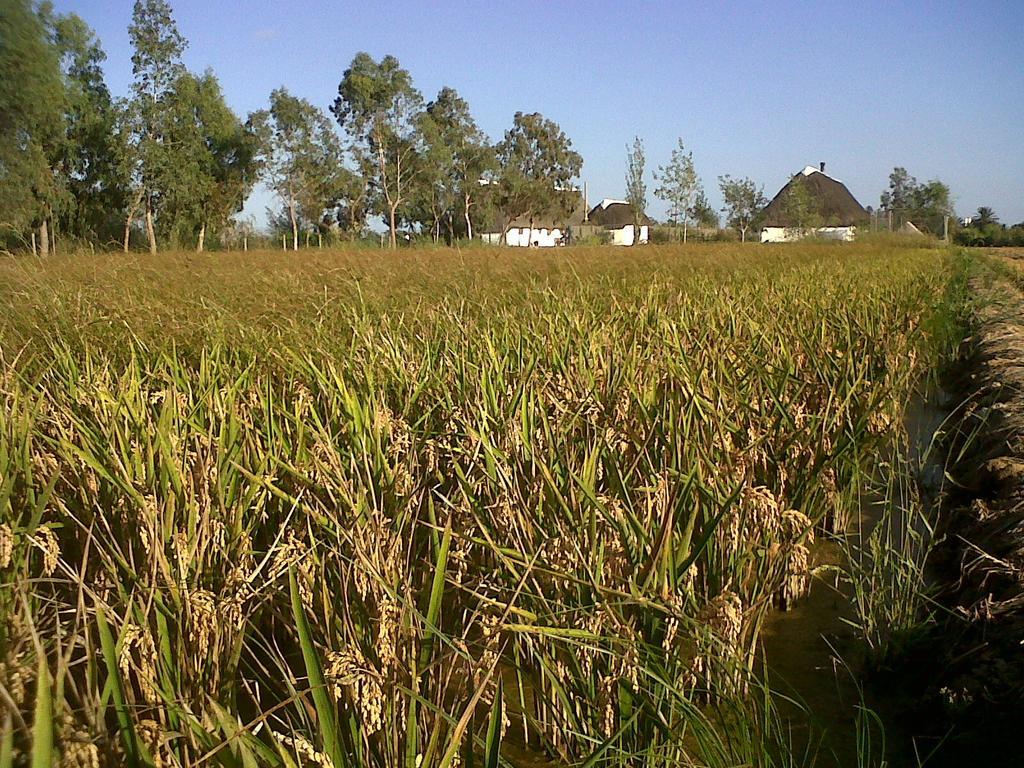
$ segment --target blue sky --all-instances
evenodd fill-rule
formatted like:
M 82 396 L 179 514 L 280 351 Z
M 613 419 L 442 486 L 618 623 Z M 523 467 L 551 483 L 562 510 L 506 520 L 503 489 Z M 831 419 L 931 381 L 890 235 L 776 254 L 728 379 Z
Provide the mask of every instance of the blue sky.
M 902 165 L 921 181 L 938 177 L 951 186 L 961 215 L 989 204 L 1007 224 L 1024 220 L 1024 1 L 997 2 L 830 3 L 524 2 L 369 3 L 171 0 L 179 27 L 189 42 L 185 63 L 195 71 L 213 68 L 229 103 L 240 115 L 264 106 L 272 89 L 281 85 L 327 110 L 342 74 L 357 51 L 398 56 L 428 101 L 446 84 L 467 99 L 482 129 L 498 140 L 518 110 L 538 111 L 559 123 L 582 155 L 591 201 L 623 196 L 626 146 L 638 134 L 647 146 L 648 174 L 666 161 L 680 136 L 691 151 L 712 204 L 719 205 L 718 175 L 753 177 L 771 197 L 790 175 L 806 165 L 826 161 L 828 173 L 844 181 L 863 205 L 876 205 L 893 166 Z M 107 53 L 106 76 L 114 94 L 126 94 L 132 77 L 127 31 L 132 0 L 55 0 L 56 10 L 77 12 L 95 29 Z M 260 221 L 271 196 L 259 190 L 245 209 Z M 651 213 L 661 216 L 666 208 L 654 196 L 655 181 L 647 178 Z

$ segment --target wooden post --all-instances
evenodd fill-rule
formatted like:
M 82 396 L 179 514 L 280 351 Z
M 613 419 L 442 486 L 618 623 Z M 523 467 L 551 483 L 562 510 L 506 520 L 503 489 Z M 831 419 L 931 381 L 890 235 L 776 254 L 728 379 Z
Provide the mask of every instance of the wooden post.
M 36 234 L 33 228 L 31 235 L 31 239 L 33 256 L 37 256 Z
M 949 237 L 949 216 L 945 214 L 944 219 L 944 231 L 943 240 L 948 243 Z
M 287 250 L 286 237 L 286 235 L 282 235 L 282 246 L 283 250 Z
M 318 249 L 322 249 L 323 245 L 322 244 L 322 233 L 318 231 Z

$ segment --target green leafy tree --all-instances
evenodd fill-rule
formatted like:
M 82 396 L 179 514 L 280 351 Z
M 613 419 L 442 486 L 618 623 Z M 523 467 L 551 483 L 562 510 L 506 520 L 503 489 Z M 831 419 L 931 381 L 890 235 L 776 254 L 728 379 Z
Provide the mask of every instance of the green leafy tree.
M 695 198 L 693 203 L 690 207 L 689 212 L 690 219 L 698 226 L 708 228 L 717 228 L 719 224 L 718 212 L 712 207 L 703 190 L 700 190 Z
M 782 209 L 786 218 L 795 222 L 794 230 L 799 233 L 822 226 L 822 218 L 818 209 L 818 204 L 807 184 L 806 177 L 801 174 L 794 177 L 782 201 Z
M 998 218 L 992 208 L 987 206 L 982 206 L 977 209 L 976 215 L 972 218 L 972 224 L 979 226 L 985 226 L 996 223 L 998 222 Z
M 745 242 L 745 235 L 755 219 L 765 206 L 767 202 L 763 193 L 763 187 L 759 187 L 750 178 L 734 179 L 728 175 L 719 176 L 719 185 L 725 205 L 722 209 L 729 226 L 734 227 L 741 235 L 741 242 Z
M 79 16 L 71 14 L 47 17 L 51 38 L 59 58 L 64 90 L 62 134 L 51 164 L 60 181 L 62 192 L 59 220 L 63 230 L 80 238 L 105 240 L 113 236 L 117 219 L 125 207 L 126 181 L 120 174 L 116 161 L 119 151 L 116 142 L 114 103 L 103 78 L 102 62 L 107 58 L 93 32 Z
M 702 190 L 701 183 L 694 166 L 692 153 L 685 150 L 681 137 L 677 146 L 673 151 L 667 166 L 660 166 L 655 176 L 660 185 L 655 191 L 656 196 L 669 204 L 669 215 L 674 224 L 681 221 L 683 225 L 683 243 L 687 240 L 688 224 L 694 202 Z
M 361 163 L 358 157 L 355 170 L 343 168 L 339 172 L 338 199 L 335 215 L 338 229 L 350 239 L 355 239 L 361 236 L 365 229 L 372 200 L 373 188 L 372 184 L 373 168 L 363 158 Z
M 446 143 L 441 125 L 426 112 L 421 115 L 420 128 L 422 139 L 422 148 L 415 157 L 416 169 L 411 175 L 413 181 L 410 185 L 406 219 L 411 223 L 420 225 L 421 230 L 429 231 L 433 242 L 440 240 L 441 222 L 445 220 L 450 234 L 451 213 L 455 202 L 455 191 L 450 183 L 450 173 L 453 163 L 453 149 Z
M 240 211 L 257 178 L 261 153 L 260 138 L 252 128 L 245 126 L 226 104 L 218 81 L 211 71 L 199 77 L 186 73 L 178 78 L 171 97 L 172 117 L 168 134 L 181 158 L 172 184 L 168 189 L 167 207 L 173 210 L 176 228 L 197 240 L 197 251 L 203 252 L 208 228 L 218 232 L 226 226 L 231 216 Z
M 421 95 L 413 86 L 411 77 L 394 56 L 384 56 L 379 63 L 365 52 L 360 52 L 354 58 L 338 86 L 338 95 L 331 109 L 338 122 L 353 140 L 353 149 L 358 164 L 372 166 L 375 174 L 374 185 L 381 211 L 388 223 L 391 248 L 397 247 L 397 227 L 400 206 L 408 199 L 417 167 L 417 156 L 420 149 L 420 116 L 423 107 Z
M 497 145 L 497 171 L 490 185 L 495 207 L 502 213 L 504 220 L 501 237 L 502 243 L 509 223 L 519 217 L 527 217 L 532 231 L 534 220 L 538 215 L 550 212 L 565 216 L 580 202 L 572 184 L 582 171 L 582 157 L 572 149 L 572 142 L 556 123 L 537 113 L 529 114 L 518 112 L 514 115 L 513 126 L 505 132 L 503 140 Z
M 428 167 L 436 174 L 432 180 L 439 186 L 450 237 L 454 237 L 456 209 L 465 226 L 465 235 L 471 239 L 473 235 L 472 211 L 482 198 L 480 180 L 494 169 L 494 151 L 473 118 L 468 104 L 453 88 L 444 87 L 434 100 L 427 105 L 421 125 L 425 146 L 425 152 L 429 157 Z
M 121 111 L 121 135 L 126 139 L 121 164 L 122 171 L 128 175 L 135 191 L 127 214 L 125 243 L 127 249 L 129 230 L 140 204 L 144 205 L 145 221 L 150 252 L 156 253 L 157 243 L 154 220 L 160 199 L 181 175 L 182 164 L 186 159 L 167 138 L 173 116 L 173 88 L 185 71 L 181 59 L 187 43 L 178 30 L 169 3 L 164 0 L 136 0 L 133 9 L 132 22 L 128 29 L 133 49 L 132 60 L 134 81 L 132 87 L 132 98 Z
M 45 249 L 49 241 L 47 226 L 53 204 L 59 190 L 50 164 L 61 138 L 64 94 L 57 52 L 47 36 L 44 21 L 27 0 L 5 0 L 0 15 L 0 225 L 16 236 L 22 236 L 29 227 L 40 224 L 41 244 Z
M 918 185 L 916 179 L 908 173 L 906 169 L 901 167 L 895 167 L 889 177 L 889 186 L 887 190 L 883 191 L 880 197 L 880 208 L 885 211 L 902 211 L 910 209 L 913 205 L 913 194 Z
M 632 148 L 627 147 L 626 198 L 632 214 L 634 230 L 633 245 L 639 245 L 641 228 L 645 217 L 645 213 L 647 205 L 647 187 L 644 179 L 645 163 L 645 153 L 642 141 L 639 137 L 635 137 Z
M 904 221 L 910 221 L 921 228 L 934 234 L 943 233 L 946 218 L 953 215 L 952 195 L 948 186 L 939 180 L 932 180 L 921 184 L 902 167 L 896 167 L 890 175 L 888 189 L 880 195 L 881 210 L 888 215 L 893 227 L 899 227 Z
M 936 235 L 944 233 L 946 219 L 954 215 L 954 209 L 952 203 L 952 196 L 949 186 L 936 179 L 918 185 L 913 194 L 911 212 L 916 224 L 919 221 L 923 228 Z
M 342 195 L 346 172 L 343 166 L 344 157 L 340 140 L 323 112 L 307 100 L 289 94 L 285 88 L 279 88 L 271 93 L 269 110 L 260 111 L 250 116 L 249 125 L 264 153 L 261 158 L 271 188 L 283 203 L 291 229 L 293 250 L 298 250 L 298 235 L 300 222 L 320 227 L 327 210 L 335 206 Z

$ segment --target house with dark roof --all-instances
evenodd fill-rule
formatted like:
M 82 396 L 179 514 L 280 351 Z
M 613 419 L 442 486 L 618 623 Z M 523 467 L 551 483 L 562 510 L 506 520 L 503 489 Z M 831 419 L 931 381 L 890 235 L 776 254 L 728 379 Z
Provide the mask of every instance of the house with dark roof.
M 504 233 L 504 243 L 510 246 L 530 247 L 552 247 L 566 244 L 574 237 L 573 230 L 584 223 L 586 207 L 582 196 L 578 190 L 567 190 L 564 194 L 568 197 L 564 209 L 545 212 L 531 216 L 522 216 L 509 220 L 498 211 L 494 220 L 483 227 L 480 237 L 485 243 L 500 244 Z
M 870 215 L 853 196 L 842 182 L 825 173 L 825 164 L 821 163 L 819 168 L 808 166 L 793 176 L 762 211 L 761 242 L 787 242 L 811 236 L 847 241 L 854 240 L 857 226 L 862 225 L 870 219 Z
M 608 232 L 611 244 L 628 246 L 633 244 L 636 239 L 635 226 L 632 209 L 629 203 L 625 201 L 609 199 L 604 199 L 589 212 L 586 223 L 602 228 Z M 639 231 L 639 243 L 648 243 L 651 220 L 643 214 Z

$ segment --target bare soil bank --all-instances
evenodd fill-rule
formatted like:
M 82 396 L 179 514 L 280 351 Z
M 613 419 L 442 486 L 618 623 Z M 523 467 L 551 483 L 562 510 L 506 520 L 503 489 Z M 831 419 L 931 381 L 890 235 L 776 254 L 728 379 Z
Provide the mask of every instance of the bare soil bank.
M 947 386 L 964 401 L 949 419 L 944 440 L 948 491 L 943 502 L 939 533 L 942 541 L 933 555 L 932 570 L 938 582 L 939 622 L 933 633 L 910 644 L 891 683 L 903 686 L 924 758 L 932 747 L 936 751 L 928 765 L 1020 765 L 1020 729 L 1024 724 L 1024 291 L 1024 262 L 1002 258 L 981 266 L 971 282 L 972 293 L 978 298 L 974 334 L 963 366 L 951 375 Z

